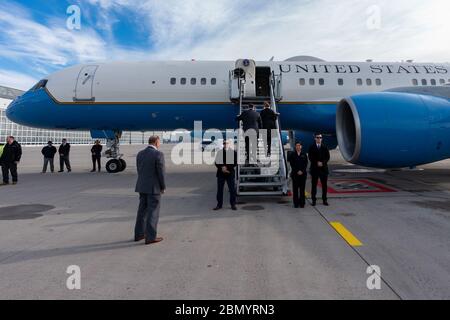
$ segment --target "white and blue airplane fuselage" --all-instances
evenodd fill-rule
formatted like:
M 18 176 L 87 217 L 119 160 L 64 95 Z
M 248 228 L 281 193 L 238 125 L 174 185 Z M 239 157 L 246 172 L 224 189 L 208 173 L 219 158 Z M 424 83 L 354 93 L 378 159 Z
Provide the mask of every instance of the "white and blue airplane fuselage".
M 411 63 L 295 61 L 267 62 L 254 62 L 257 68 L 265 68 L 282 75 L 281 94 L 282 98 L 277 105 L 282 130 L 324 133 L 337 136 L 345 158 L 354 163 L 382 167 L 393 167 L 431 162 L 450 157 L 450 139 L 426 140 L 431 148 L 436 148 L 433 144 L 439 144 L 439 153 L 429 158 L 425 158 L 415 155 L 410 160 L 380 161 L 374 155 L 385 146 L 378 144 L 391 139 L 386 134 L 412 139 L 411 132 L 418 128 L 420 135 L 432 136 L 436 128 L 436 137 L 443 133 L 450 137 L 450 97 L 446 93 L 450 87 L 446 86 L 450 81 L 450 64 Z M 49 129 L 135 131 L 193 129 L 194 121 L 201 121 L 204 129 L 212 128 L 221 130 L 236 128 L 235 118 L 239 111 L 239 106 L 230 100 L 230 71 L 235 70 L 235 61 L 157 61 L 151 62 L 128 62 L 96 63 L 73 66 L 50 75 L 33 88 L 12 102 L 7 111 L 7 115 L 12 121 L 25 125 Z M 393 157 L 410 157 L 426 146 L 399 145 Z M 408 90 L 394 90 L 404 87 Z M 392 89 L 396 92 L 384 92 Z

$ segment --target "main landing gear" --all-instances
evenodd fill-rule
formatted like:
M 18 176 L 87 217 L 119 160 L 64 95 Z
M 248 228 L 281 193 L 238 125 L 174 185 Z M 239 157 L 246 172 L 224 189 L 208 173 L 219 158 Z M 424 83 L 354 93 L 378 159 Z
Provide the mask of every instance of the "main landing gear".
M 125 170 L 127 165 L 125 161 L 122 158 L 123 154 L 120 153 L 120 140 L 122 133 L 120 130 L 119 132 L 115 132 L 115 137 L 112 139 L 107 139 L 107 148 L 108 148 L 105 152 L 105 156 L 112 159 L 106 163 L 106 168 L 107 172 L 112 173 L 116 173 L 121 172 Z

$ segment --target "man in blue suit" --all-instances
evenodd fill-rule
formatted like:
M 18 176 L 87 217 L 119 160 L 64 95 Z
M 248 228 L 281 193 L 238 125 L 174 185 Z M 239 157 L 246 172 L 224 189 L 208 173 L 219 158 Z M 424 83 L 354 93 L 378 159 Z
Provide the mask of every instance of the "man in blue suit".
M 137 156 L 137 166 L 138 178 L 135 191 L 139 193 L 140 199 L 135 228 L 135 241 L 145 240 L 145 244 L 150 244 L 162 241 L 163 237 L 157 237 L 157 226 L 159 218 L 160 205 L 161 195 L 164 194 L 166 188 L 165 181 L 165 163 L 164 154 L 158 150 L 161 144 L 159 136 L 153 136 L 149 138 L 149 146 L 145 149 L 139 152 Z

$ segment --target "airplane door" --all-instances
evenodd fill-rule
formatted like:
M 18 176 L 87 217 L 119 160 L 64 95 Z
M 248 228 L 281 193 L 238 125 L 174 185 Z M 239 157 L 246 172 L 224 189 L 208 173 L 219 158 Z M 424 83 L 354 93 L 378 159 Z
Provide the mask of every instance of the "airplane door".
M 235 66 L 236 69 L 241 69 L 244 71 L 245 79 L 244 93 L 244 97 L 255 97 L 256 95 L 255 85 L 256 79 L 255 81 L 256 73 L 256 64 L 254 60 L 246 59 L 240 59 L 236 61 Z
M 98 68 L 95 64 L 90 66 L 86 66 L 82 68 L 79 74 L 76 85 L 74 101 L 95 101 L 95 97 L 93 95 L 93 86 L 95 74 Z

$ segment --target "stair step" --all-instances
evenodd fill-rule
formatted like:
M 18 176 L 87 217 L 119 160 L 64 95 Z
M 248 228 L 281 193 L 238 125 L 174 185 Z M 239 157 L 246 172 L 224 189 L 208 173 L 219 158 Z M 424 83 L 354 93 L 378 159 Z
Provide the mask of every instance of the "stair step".
M 259 166 L 255 167 L 240 167 L 239 169 L 240 171 L 238 172 L 247 171 L 254 171 L 259 169 L 261 171 L 262 168 L 264 170 L 262 171 L 267 171 L 272 168 L 272 167 L 268 166 Z M 273 171 L 278 171 L 279 169 L 278 167 L 274 167 L 273 166 Z
M 241 182 L 239 183 L 239 187 L 278 187 L 283 185 L 283 183 L 279 181 L 280 182 Z
M 272 174 L 240 174 L 239 178 L 262 178 L 281 177 L 281 175 L 276 174 L 270 175 Z
M 283 195 L 285 194 L 281 191 L 240 191 L 239 193 L 238 191 L 238 196 L 259 196 L 276 195 Z

